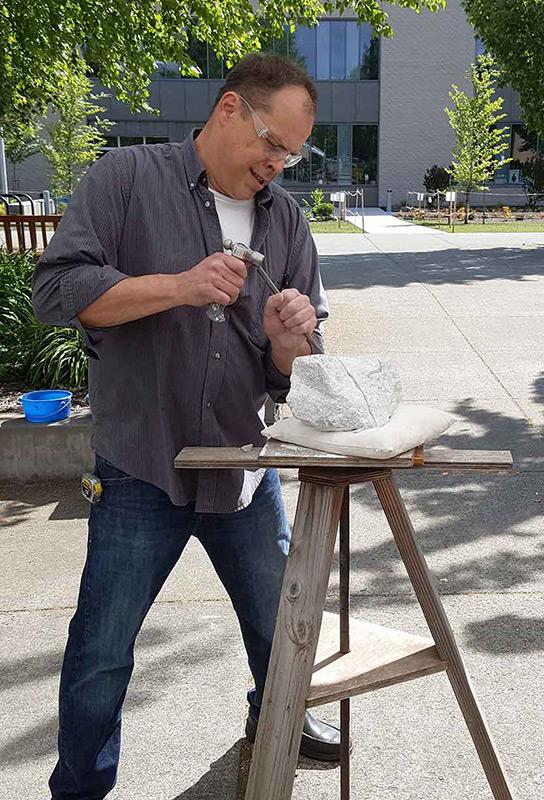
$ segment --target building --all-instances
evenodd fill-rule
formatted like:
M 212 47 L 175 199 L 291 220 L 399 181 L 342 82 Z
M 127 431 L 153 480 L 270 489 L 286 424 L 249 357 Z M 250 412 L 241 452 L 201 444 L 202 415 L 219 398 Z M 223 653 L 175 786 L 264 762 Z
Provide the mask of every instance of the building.
M 315 80 L 319 99 L 315 126 L 304 159 L 280 178 L 284 186 L 300 198 L 319 185 L 326 192 L 363 187 L 366 206 L 386 206 L 389 188 L 394 207 L 406 203 L 410 192 L 421 191 L 424 172 L 434 164 L 449 166 L 454 136 L 443 108 L 448 104 L 450 86 L 455 83 L 466 90 L 470 89 L 464 75 L 478 54 L 479 46 L 459 0 L 448 0 L 446 9 L 436 13 L 425 11 L 418 15 L 411 10 L 389 5 L 387 9 L 395 35 L 393 39 L 373 39 L 370 25 L 358 26 L 354 17 L 327 17 L 314 29 L 300 28 L 269 45 L 271 50 L 299 60 Z M 183 140 L 192 128 L 205 123 L 224 75 L 224 67 L 207 45 L 194 41 L 191 52 L 202 72 L 201 79 L 180 79 L 174 64 L 159 64 L 150 86 L 150 104 L 161 111 L 160 117 L 149 114 L 132 115 L 127 107 L 113 99 L 100 101 L 109 106 L 105 115 L 116 124 L 108 138 L 108 148 L 135 144 Z M 532 141 L 522 124 L 516 93 L 507 88 L 501 90 L 506 116 L 502 124 L 510 126 L 510 153 L 517 161 L 499 171 L 488 195 L 492 205 L 521 202 L 523 194 L 519 182 L 519 162 L 531 156 L 539 147 L 544 153 L 544 142 Z M 47 186 L 43 165 L 37 156 L 17 168 L 19 189 L 38 190 Z

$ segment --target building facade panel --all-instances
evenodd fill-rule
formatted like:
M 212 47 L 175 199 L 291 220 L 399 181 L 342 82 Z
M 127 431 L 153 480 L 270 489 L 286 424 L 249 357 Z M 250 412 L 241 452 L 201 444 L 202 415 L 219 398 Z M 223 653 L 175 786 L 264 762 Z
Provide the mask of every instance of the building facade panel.
M 355 116 L 356 106 L 356 90 L 357 84 L 353 82 L 335 83 L 331 84 L 332 100 L 332 106 L 331 110 L 332 116 L 332 121 L 339 123 L 346 122 L 352 122 Z
M 354 121 L 362 123 L 372 123 L 377 124 L 379 120 L 380 86 L 378 81 L 366 81 L 356 84 L 356 99 L 354 113 Z
M 186 98 L 185 85 L 186 81 L 175 81 L 163 80 L 155 82 L 159 87 L 161 101 L 160 105 L 161 117 L 168 121 L 173 120 L 184 121 L 187 117 Z
M 318 97 L 318 104 L 317 109 L 316 122 L 323 123 L 332 122 L 332 84 L 325 82 L 316 82 L 315 84 Z
M 182 81 L 185 97 L 185 109 L 186 119 L 193 119 L 206 120 L 209 115 L 211 107 L 209 85 L 204 85 L 200 80 L 188 81 Z M 173 118 L 179 118 L 177 115 Z
M 408 9 L 391 7 L 390 20 L 395 33 L 394 38 L 382 41 L 380 73 L 379 182 L 379 205 L 386 206 L 387 190 L 392 189 L 393 205 L 400 205 L 406 201 L 408 192 L 419 189 L 426 170 L 434 164 L 449 166 L 454 137 L 444 109 L 449 99 L 448 93 L 453 82 L 466 91 L 470 89 L 465 78 L 466 71 L 475 58 L 475 43 L 473 31 L 468 23 L 460 0 L 448 0 L 447 8 L 435 14 L 423 11 L 419 16 Z

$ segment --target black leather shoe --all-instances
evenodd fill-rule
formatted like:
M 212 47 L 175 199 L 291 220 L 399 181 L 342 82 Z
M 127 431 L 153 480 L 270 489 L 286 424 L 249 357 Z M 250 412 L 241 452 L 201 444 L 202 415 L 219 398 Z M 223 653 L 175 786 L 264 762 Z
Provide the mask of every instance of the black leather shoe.
M 336 727 L 315 719 L 307 710 L 304 724 L 300 748 L 300 754 L 308 758 L 323 761 L 340 761 L 340 730 Z M 249 715 L 246 724 L 246 736 L 252 742 L 256 741 L 257 721 Z M 353 747 L 350 741 L 350 753 Z

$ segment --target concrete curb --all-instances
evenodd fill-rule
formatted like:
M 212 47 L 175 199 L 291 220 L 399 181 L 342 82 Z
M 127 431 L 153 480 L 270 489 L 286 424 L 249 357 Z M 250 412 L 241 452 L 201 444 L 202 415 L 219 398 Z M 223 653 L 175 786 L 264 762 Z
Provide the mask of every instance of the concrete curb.
M 81 476 L 82 472 L 92 470 L 94 463 L 94 456 L 90 446 L 92 419 L 90 411 L 71 412 L 68 419 L 53 423 L 29 423 L 23 416 L 16 414 L 0 414 L 0 481 L 42 481 L 77 478 Z

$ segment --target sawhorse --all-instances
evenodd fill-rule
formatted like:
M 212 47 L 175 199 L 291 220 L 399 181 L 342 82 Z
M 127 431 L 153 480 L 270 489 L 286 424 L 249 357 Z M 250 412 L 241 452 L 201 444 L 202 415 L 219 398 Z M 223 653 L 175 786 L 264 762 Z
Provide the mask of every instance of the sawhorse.
M 445 670 L 471 735 L 495 800 L 513 800 L 513 795 L 468 678 L 454 635 L 414 534 L 411 522 L 393 477 L 392 469 L 438 469 L 442 471 L 505 470 L 513 467 L 509 451 L 463 451 L 431 450 L 425 453 L 420 449 L 386 461 L 360 459 L 319 452 L 271 441 L 262 448 L 254 448 L 249 452 L 236 448 L 185 448 L 174 461 L 177 468 L 219 469 L 223 468 L 298 467 L 301 484 L 265 689 L 245 800 L 287 800 L 291 797 L 306 708 L 337 700 L 341 701 L 341 800 L 348 800 L 350 792 L 349 755 L 349 697 Z M 413 635 L 349 618 L 349 486 L 372 481 L 433 639 Z M 337 532 L 340 525 L 340 616 L 323 613 Z

